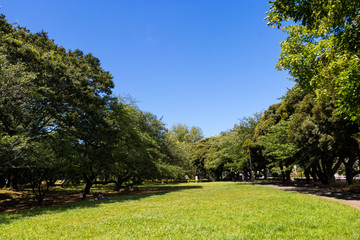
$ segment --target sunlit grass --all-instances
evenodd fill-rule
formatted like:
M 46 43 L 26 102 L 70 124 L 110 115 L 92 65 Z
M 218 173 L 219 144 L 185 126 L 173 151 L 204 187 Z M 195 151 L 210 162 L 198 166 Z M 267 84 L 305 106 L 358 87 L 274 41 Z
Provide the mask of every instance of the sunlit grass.
M 245 185 L 236 183 L 194 183 L 190 184 L 170 185 L 162 186 L 162 189 L 172 191 L 151 194 L 119 196 L 103 201 L 88 201 L 62 206 L 12 213 L 0 213 L 1 228 L 0 239 L 360 239 L 360 211 L 337 202 L 312 196 L 278 190 L 262 186 Z

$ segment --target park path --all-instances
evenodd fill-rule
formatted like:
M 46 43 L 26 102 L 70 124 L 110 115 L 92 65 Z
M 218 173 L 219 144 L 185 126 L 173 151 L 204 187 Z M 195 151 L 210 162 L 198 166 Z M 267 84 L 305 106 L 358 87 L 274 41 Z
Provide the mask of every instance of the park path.
M 260 184 L 267 186 L 287 191 L 300 192 L 298 193 L 308 194 L 325 198 L 337 201 L 351 206 L 355 208 L 360 210 L 360 194 L 341 191 L 334 191 L 327 188 L 310 187 L 304 186 L 292 186 L 277 184 Z

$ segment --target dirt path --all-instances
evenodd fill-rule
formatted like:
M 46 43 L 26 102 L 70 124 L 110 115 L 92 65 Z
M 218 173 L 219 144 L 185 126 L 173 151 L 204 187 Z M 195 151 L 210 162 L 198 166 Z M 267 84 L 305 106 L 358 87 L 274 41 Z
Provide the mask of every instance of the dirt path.
M 342 191 L 338 190 L 334 190 L 327 188 L 312 187 L 302 186 L 290 186 L 278 184 L 260 184 L 267 186 L 276 188 L 287 191 L 299 192 L 300 193 L 313 195 L 333 200 L 349 205 L 355 208 L 360 210 L 360 194 Z

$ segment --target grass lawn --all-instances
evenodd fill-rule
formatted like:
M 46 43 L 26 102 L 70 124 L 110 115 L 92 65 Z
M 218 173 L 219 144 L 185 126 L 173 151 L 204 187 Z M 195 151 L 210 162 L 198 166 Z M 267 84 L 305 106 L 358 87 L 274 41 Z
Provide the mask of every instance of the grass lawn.
M 214 183 L 194 183 L 186 184 L 153 186 L 154 189 L 163 189 L 167 191 L 157 193 L 136 195 L 125 195 L 109 198 L 103 201 L 87 201 L 61 206 L 9 213 L 0 213 L 0 239 L 360 239 L 360 211 L 351 207 L 334 201 L 297 193 L 288 192 L 263 186 L 255 186 L 229 182 Z

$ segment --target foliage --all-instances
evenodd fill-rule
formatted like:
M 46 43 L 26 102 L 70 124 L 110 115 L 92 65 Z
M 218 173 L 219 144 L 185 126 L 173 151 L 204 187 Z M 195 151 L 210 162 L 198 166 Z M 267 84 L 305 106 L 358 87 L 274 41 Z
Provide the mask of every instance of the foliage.
M 141 111 L 130 98 L 116 98 L 110 95 L 114 85 L 111 74 L 102 68 L 99 60 L 90 53 L 86 54 L 79 50 L 67 51 L 53 42 L 45 32 L 33 33 L 22 27 L 8 24 L 4 15 L 0 16 L 0 135 L 0 177 L 9 180 L 10 187 L 17 188 L 18 183 L 31 185 L 40 204 L 48 188 L 56 179 L 78 182 L 83 180 L 86 184 L 84 192 L 88 194 L 93 183 L 115 183 L 118 190 L 127 182 L 131 184 L 141 183 L 143 179 L 163 178 L 180 178 L 189 167 L 182 157 L 183 152 L 179 153 L 171 149 L 172 144 L 167 135 L 164 123 L 152 114 Z M 197 142 L 202 136 L 200 128 L 190 128 L 185 142 Z
M 286 169 L 290 168 L 291 170 L 294 163 L 293 159 L 292 159 L 297 150 L 296 146 L 291 142 L 288 133 L 288 128 L 291 121 L 283 120 L 278 123 L 272 126 L 268 129 L 266 134 L 259 137 L 257 144 L 264 148 L 264 154 L 267 158 L 272 160 L 268 166 L 269 167 L 275 166 L 280 168 L 285 166 Z
M 169 135 L 173 137 L 176 141 L 180 142 L 191 143 L 195 143 L 202 139 L 203 138 L 203 134 L 201 129 L 198 127 L 196 127 L 192 126 L 191 128 L 189 127 L 185 124 L 175 124 L 177 125 L 173 125 L 169 131 Z
M 256 126 L 260 120 L 262 114 L 254 114 L 254 116 L 242 119 L 239 124 L 236 124 L 233 129 L 228 132 L 225 132 L 215 137 L 207 138 L 200 141 L 193 145 L 192 155 L 191 158 L 193 163 L 196 168 L 198 174 L 203 177 L 209 177 L 218 180 L 240 180 L 242 175 L 246 177 L 250 176 L 249 159 L 249 146 L 245 144 L 253 139 Z
M 340 115 L 335 113 L 334 101 L 318 101 L 312 94 L 305 96 L 304 100 L 299 103 L 289 130 L 292 137 L 293 142 L 299 147 L 301 152 L 307 156 L 308 160 L 305 165 L 306 167 L 311 166 L 313 171 L 317 174 L 320 180 L 324 183 L 328 183 L 334 181 L 334 175 L 340 166 L 342 162 L 350 161 L 353 167 L 358 155 L 359 145 L 353 137 L 353 135 L 359 132 L 359 126 L 345 119 Z M 349 172 L 348 181 L 352 183 L 353 174 Z
M 325 1 L 319 0 L 293 1 L 278 0 L 270 2 L 271 6 L 267 17 L 269 25 L 279 27 L 291 20 L 298 24 L 288 26 L 283 28 L 289 35 L 288 39 L 281 43 L 282 49 L 277 67 L 279 69 L 288 70 L 293 79 L 304 89 L 315 92 L 319 98 L 331 98 L 336 100 L 337 112 L 345 114 L 345 117 L 354 121 L 359 121 L 360 111 L 358 107 L 360 102 L 360 87 L 358 79 L 360 75 L 359 63 L 359 44 L 360 34 L 359 30 L 360 18 L 360 5 L 359 1 L 353 0 L 339 1 L 341 0 Z
M 191 151 L 191 161 L 195 169 L 195 174 L 201 178 L 216 178 L 218 181 L 223 171 L 223 163 L 216 162 L 216 159 L 214 159 L 214 154 L 219 150 L 216 144 L 221 136 L 213 137 L 203 139 L 193 145 Z
M 166 139 L 167 145 L 173 160 L 177 162 L 173 163 L 181 166 L 184 171 L 182 176 L 186 175 L 194 177 L 196 175 L 203 174 L 202 170 L 198 168 L 200 163 L 193 161 L 194 152 L 197 144 L 203 139 L 203 135 L 202 130 L 198 127 L 190 127 L 185 124 L 176 124 L 169 129 L 166 134 Z
M 359 66 L 359 44 L 360 2 L 355 0 L 347 0 L 343 1 L 337 0 L 298 0 L 292 1 L 276 0 L 270 2 L 270 9 L 267 14 L 268 25 L 280 28 L 289 35 L 287 39 L 281 42 L 281 53 L 276 67 L 280 70 L 287 70 L 294 81 L 298 83 L 293 92 L 304 92 L 294 98 L 293 107 L 286 107 L 279 111 L 281 119 L 289 119 L 288 132 L 291 141 L 297 148 L 293 161 L 303 166 L 308 179 L 311 174 L 314 180 L 320 179 L 324 183 L 334 182 L 334 174 L 343 162 L 347 170 L 347 180 L 351 185 L 353 176 L 358 173 L 356 169 L 359 153 L 359 148 L 356 138 L 359 132 L 360 116 L 359 107 L 360 103 Z M 289 97 L 280 104 L 290 106 L 286 102 Z

